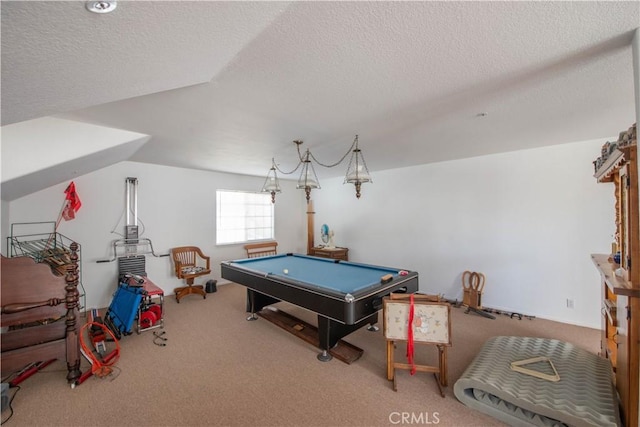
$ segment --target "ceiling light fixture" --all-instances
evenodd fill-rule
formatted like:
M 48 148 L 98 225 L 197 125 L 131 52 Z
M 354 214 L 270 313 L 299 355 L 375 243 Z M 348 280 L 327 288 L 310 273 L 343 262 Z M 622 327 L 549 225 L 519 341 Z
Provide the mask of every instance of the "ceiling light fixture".
M 361 184 L 372 181 L 362 153 L 358 146 L 358 135 L 356 135 L 354 140 L 348 151 L 344 154 L 340 160 L 332 164 L 324 164 L 318 161 L 308 148 L 303 156 L 300 150 L 303 141 L 299 140 L 293 141 L 296 145 L 299 161 L 296 167 L 291 172 L 286 172 L 280 169 L 273 158 L 271 168 L 263 185 L 262 192 L 270 193 L 272 198 L 272 202 L 275 203 L 275 195 L 281 191 L 277 174 L 277 171 L 287 175 L 295 173 L 298 169 L 302 168 L 296 187 L 305 191 L 307 203 L 309 204 L 311 189 L 321 189 L 313 164 L 314 162 L 323 167 L 332 168 L 342 163 L 351 152 L 351 156 L 345 177 L 344 183 L 350 183 L 355 185 L 356 193 L 356 197 L 360 199 L 361 193 Z
M 272 203 L 275 203 L 275 197 L 276 193 L 280 193 L 281 191 L 277 175 L 275 162 L 272 158 L 272 166 L 268 174 L 262 189 L 262 192 L 270 192 L 271 196 Z
M 117 5 L 117 1 L 105 0 L 98 1 L 86 1 L 86 7 L 89 11 L 102 14 L 111 12 L 116 9 Z

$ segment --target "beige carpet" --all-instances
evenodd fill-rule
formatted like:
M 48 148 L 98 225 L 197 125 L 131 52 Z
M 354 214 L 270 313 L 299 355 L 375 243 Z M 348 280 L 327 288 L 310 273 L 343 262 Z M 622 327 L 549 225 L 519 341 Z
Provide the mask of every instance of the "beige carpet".
M 452 309 L 453 345 L 449 352 L 449 384 L 445 398 L 440 397 L 432 374 L 419 373 L 412 377 L 405 370 L 398 373 L 398 391 L 394 392 L 386 378 L 385 341 L 381 331 L 371 332 L 361 329 L 348 336 L 346 340 L 364 349 L 363 357 L 350 366 L 335 359 L 326 364 L 315 359 L 318 350 L 262 319 L 252 322 L 245 321 L 245 287 L 233 284 L 221 286 L 204 300 L 195 294 L 183 298 L 178 305 L 173 297 L 166 297 L 165 335 L 168 339 L 164 348 L 154 344 L 152 330 L 121 339 L 122 353 L 116 366 L 119 376 L 111 378 L 92 377 L 73 390 L 66 385 L 64 366 L 58 361 L 22 383 L 12 403 L 14 414 L 4 425 L 9 426 L 194 426 L 217 425 L 240 426 L 387 426 L 400 425 L 493 426 L 502 424 L 492 418 L 467 408 L 453 397 L 453 385 L 488 337 L 500 335 L 536 336 L 565 340 L 595 353 L 599 350 L 600 331 L 538 319 L 518 320 L 503 316 L 490 320 L 474 314 L 465 314 L 463 308 Z M 429 347 L 419 347 L 416 363 L 435 363 L 435 350 Z M 278 307 L 315 324 L 312 313 L 281 303 Z M 397 361 L 404 357 L 404 348 L 398 348 Z

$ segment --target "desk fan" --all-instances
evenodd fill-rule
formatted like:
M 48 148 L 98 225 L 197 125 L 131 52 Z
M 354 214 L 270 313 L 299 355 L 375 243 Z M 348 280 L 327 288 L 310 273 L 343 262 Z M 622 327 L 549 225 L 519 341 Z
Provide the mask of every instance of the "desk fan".
M 335 247 L 334 242 L 334 234 L 333 230 L 330 230 L 328 225 L 324 223 L 321 227 L 321 238 L 326 248 L 333 248 Z

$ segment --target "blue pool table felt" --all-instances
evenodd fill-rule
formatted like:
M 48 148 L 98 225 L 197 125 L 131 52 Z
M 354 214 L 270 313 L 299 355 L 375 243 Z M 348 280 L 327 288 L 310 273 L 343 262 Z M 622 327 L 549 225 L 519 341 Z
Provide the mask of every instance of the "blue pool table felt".
M 342 261 L 337 263 L 333 260 L 297 255 L 287 255 L 283 254 L 273 256 L 235 261 L 235 263 L 243 267 L 269 275 L 284 277 L 296 281 L 346 294 L 356 292 L 380 283 L 381 277 L 391 273 L 394 277 L 399 274 L 399 270 L 391 268 L 352 263 Z

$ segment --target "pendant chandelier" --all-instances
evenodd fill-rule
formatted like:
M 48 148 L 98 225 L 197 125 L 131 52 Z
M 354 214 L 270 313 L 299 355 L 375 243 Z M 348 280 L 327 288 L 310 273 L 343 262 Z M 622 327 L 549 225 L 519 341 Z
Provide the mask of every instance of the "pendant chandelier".
M 361 193 L 361 184 L 372 181 L 362 153 L 358 146 L 358 135 L 356 135 L 354 140 L 348 151 L 344 154 L 340 160 L 332 164 L 323 164 L 315 158 L 308 148 L 303 156 L 300 149 L 304 141 L 298 140 L 293 141 L 296 145 L 299 161 L 296 167 L 291 172 L 286 172 L 280 169 L 272 157 L 272 164 L 262 189 L 262 192 L 266 192 L 271 194 L 272 202 L 275 203 L 275 195 L 281 192 L 277 172 L 278 171 L 283 174 L 292 174 L 301 168 L 301 172 L 296 187 L 298 189 L 304 189 L 307 202 L 309 204 L 311 189 L 321 189 L 313 164 L 314 162 L 322 167 L 331 168 L 335 167 L 341 164 L 351 152 L 351 155 L 344 181 L 346 183 L 354 184 L 356 191 L 356 197 L 360 199 Z

